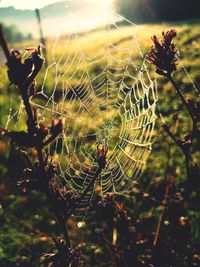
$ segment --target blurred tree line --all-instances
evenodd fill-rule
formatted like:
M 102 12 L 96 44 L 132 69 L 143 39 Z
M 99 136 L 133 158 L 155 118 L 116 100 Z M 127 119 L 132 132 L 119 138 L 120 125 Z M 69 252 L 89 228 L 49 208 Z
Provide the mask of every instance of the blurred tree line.
M 142 0 L 116 0 L 116 4 L 118 12 L 122 15 L 131 20 L 138 23 L 143 22 L 157 22 L 173 20 L 181 20 L 195 18 L 200 18 L 200 0 Z
M 25 34 L 24 34 L 18 30 L 18 28 L 14 25 L 6 26 L 5 24 L 3 27 L 8 41 L 9 43 L 22 42 L 20 41 L 32 40 L 33 38 L 32 34 L 31 33 Z

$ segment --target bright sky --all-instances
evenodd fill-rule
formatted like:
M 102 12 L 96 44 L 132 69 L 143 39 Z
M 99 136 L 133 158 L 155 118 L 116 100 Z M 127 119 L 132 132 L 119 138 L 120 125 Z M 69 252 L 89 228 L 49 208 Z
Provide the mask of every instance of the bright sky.
M 17 9 L 31 9 L 40 8 L 49 4 L 62 1 L 63 0 L 0 0 L 0 7 L 4 7 L 13 6 Z M 112 2 L 114 2 L 114 0 L 85 0 L 86 2 L 91 3 L 96 3 L 104 5 L 108 5 Z M 74 1 L 72 0 L 66 0 L 69 1 Z
M 1 0 L 0 5 L 0 7 L 4 7 L 13 6 L 17 9 L 31 9 L 40 8 L 46 5 L 57 2 L 59 2 L 62 0 Z
M 72 31 L 82 31 L 91 29 L 99 26 L 104 25 L 108 22 L 108 19 L 117 19 L 112 17 L 114 11 L 113 4 L 115 0 L 0 0 L 0 8 L 3 7 L 13 6 L 17 9 L 30 9 L 41 8 L 49 4 L 58 2 L 62 1 L 66 1 L 66 5 L 67 7 L 69 2 L 74 2 L 75 9 L 72 14 L 66 10 L 66 16 L 57 16 L 54 18 L 48 16 L 44 17 L 42 22 L 45 35 L 55 35 L 59 33 L 64 33 Z M 23 27 L 23 31 L 27 33 L 30 32 L 30 27 L 29 22 L 26 26 L 23 20 L 21 23 L 20 19 L 17 21 L 13 21 L 11 16 L 9 17 L 6 22 L 9 26 L 15 24 L 20 31 Z M 31 27 L 31 31 L 34 35 L 38 32 L 37 27 L 36 21 Z M 80 4 L 80 9 L 78 5 L 78 4 Z M 67 21 L 67 23 L 63 22 Z

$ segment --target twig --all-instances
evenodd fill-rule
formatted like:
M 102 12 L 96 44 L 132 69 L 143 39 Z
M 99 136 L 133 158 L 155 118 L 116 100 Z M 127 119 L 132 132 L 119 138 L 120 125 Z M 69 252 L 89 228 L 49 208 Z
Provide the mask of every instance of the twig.
M 28 133 L 33 136 L 37 131 L 37 120 L 34 116 L 34 114 L 29 100 L 28 91 L 29 86 L 31 85 L 34 79 L 37 75 L 41 69 L 43 64 L 43 60 L 44 59 L 40 58 L 35 66 L 35 68 L 31 74 L 27 79 L 24 84 L 18 87 L 21 94 L 27 115 L 28 119 L 27 118 Z M 56 208 L 53 204 L 51 200 L 51 196 L 48 190 L 47 190 L 46 194 L 52 205 L 54 212 L 63 232 L 65 238 L 66 244 L 66 248 L 69 249 L 71 245 L 70 243 L 70 239 L 68 233 L 65 222 L 65 219 L 63 218 L 57 213 Z M 40 172 L 40 179 L 44 179 L 48 181 L 47 173 L 45 167 L 45 162 L 43 154 L 43 148 L 42 144 L 38 143 L 39 144 L 35 147 L 37 151 L 37 157 L 39 162 Z M 10 52 L 5 38 L 2 29 L 1 25 L 0 28 L 0 43 L 3 49 L 5 55 L 9 65 L 9 63 L 11 59 Z
M 2 25 L 0 23 L 0 41 L 2 48 L 7 60 L 11 59 L 10 58 L 10 50 L 7 43 L 2 29 Z
M 185 158 L 185 165 L 187 177 L 189 180 L 190 176 L 190 162 L 191 158 L 190 153 L 190 149 L 192 144 L 191 143 L 190 148 L 186 149 L 185 148 L 183 144 L 179 141 L 178 141 L 174 135 L 170 130 L 169 126 L 165 124 L 164 123 L 163 127 L 166 132 L 176 144 L 181 150 Z
M 40 40 L 42 44 L 44 47 L 43 51 L 45 56 L 45 64 L 46 68 L 48 66 L 47 55 L 47 49 L 46 42 L 44 36 L 42 27 L 42 23 L 40 14 L 40 10 L 39 9 L 35 9 L 37 21 L 38 22 L 38 26 L 40 34 Z
M 192 118 L 193 122 L 195 121 L 195 118 L 189 107 L 187 102 L 182 91 L 178 86 L 172 77 L 170 73 L 168 76 L 167 74 L 167 77 L 175 89 L 180 98 L 182 102 L 186 108 L 188 112 L 189 113 L 191 118 Z
M 167 185 L 165 190 L 165 194 L 164 199 L 162 205 L 162 210 L 160 215 L 159 220 L 156 231 L 155 237 L 153 243 L 154 247 L 156 247 L 156 245 L 157 245 L 160 233 L 161 227 L 164 217 L 167 206 L 169 195 L 171 184 L 172 183 L 171 180 L 170 180 Z
M 183 148 L 181 144 L 176 138 L 172 132 L 170 130 L 169 126 L 166 124 L 165 124 L 161 126 L 163 127 L 163 128 L 166 132 L 176 144 L 181 150 L 185 155 Z

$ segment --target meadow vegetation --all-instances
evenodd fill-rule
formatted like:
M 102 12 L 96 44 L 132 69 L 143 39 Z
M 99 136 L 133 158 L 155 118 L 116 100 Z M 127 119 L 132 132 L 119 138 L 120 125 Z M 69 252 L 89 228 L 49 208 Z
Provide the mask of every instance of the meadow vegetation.
M 197 186 L 191 187 L 190 195 L 187 200 L 178 201 L 180 196 L 172 196 L 174 201 L 170 202 L 162 224 L 159 239 L 159 246 L 154 250 L 152 246 L 157 226 L 163 207 L 166 185 L 170 179 L 174 179 L 173 194 L 185 189 L 186 173 L 183 156 L 180 150 L 162 128 L 163 122 L 173 127 L 174 135 L 181 140 L 192 125 L 188 118 L 187 111 L 169 82 L 166 78 L 157 75 L 158 93 L 157 120 L 154 135 L 152 151 L 142 174 L 128 195 L 119 194 L 115 196 L 109 195 L 104 199 L 99 199 L 95 215 L 87 217 L 84 222 L 73 218 L 68 221 L 69 230 L 73 246 L 82 251 L 84 266 L 120 266 L 138 267 L 142 266 L 179 267 L 198 266 L 200 259 L 199 243 L 200 233 L 200 223 L 199 200 Z M 49 210 L 46 197 L 41 193 L 34 191 L 23 193 L 16 187 L 16 182 L 21 171 L 26 165 L 25 161 L 4 136 L 0 138 L 0 193 L 1 197 L 0 208 L 0 266 L 43 266 L 41 252 L 49 253 L 53 247 L 52 235 L 60 232 L 53 215 Z M 178 32 L 175 41 L 181 59 L 173 78 L 189 98 L 196 100 L 197 96 L 192 85 L 200 86 L 200 24 L 198 20 L 166 24 L 150 24 L 140 25 L 134 28 L 138 43 L 144 55 L 149 51 L 152 45 L 151 36 L 155 35 L 160 36 L 161 32 L 173 28 Z M 17 112 L 19 108 L 19 97 L 17 92 L 9 83 L 6 66 L 2 64 L 0 68 L 0 126 L 5 127 L 7 121 L 12 95 L 12 105 Z M 82 34 L 79 41 L 82 45 L 85 54 L 91 56 L 99 51 L 107 38 L 105 28 L 100 29 Z M 113 30 L 111 37 L 113 43 L 118 42 L 123 46 L 128 46 L 131 41 L 131 28 L 127 26 L 121 26 L 117 36 Z M 54 70 L 49 72 L 45 85 L 45 91 L 47 95 L 51 94 L 55 79 Z M 38 39 L 33 41 L 16 43 L 12 46 L 18 49 L 38 45 Z M 88 117 L 82 117 L 80 121 L 92 130 L 101 121 L 90 121 Z M 51 63 L 54 38 L 49 38 L 47 42 L 48 62 Z M 96 75 L 105 66 L 106 62 L 91 65 L 90 73 Z M 60 58 L 62 54 L 65 41 L 61 39 L 54 52 L 55 57 Z M 37 87 L 41 88 L 45 73 L 45 67 L 40 73 L 37 79 Z M 80 77 L 78 72 L 70 81 L 70 86 L 74 87 L 79 81 Z M 75 54 L 78 44 L 75 38 L 68 49 Z M 197 146 L 194 161 L 200 165 L 199 146 Z M 25 119 L 22 119 L 17 126 L 17 130 L 25 128 Z M 136 53 L 132 55 L 134 62 L 140 62 L 141 58 Z M 154 67 L 148 65 L 152 77 L 156 76 Z M 16 129 L 16 120 L 8 125 L 12 129 Z M 70 73 L 74 72 L 77 62 L 70 67 Z M 57 100 L 62 96 L 62 92 L 57 91 Z M 43 106 L 43 99 L 38 98 L 37 102 Z M 65 51 L 63 59 L 67 57 L 69 51 Z M 112 116 L 112 110 L 104 116 Z M 153 252 L 153 261 L 149 260 Z M 115 56 L 121 58 L 120 54 Z M 76 113 L 76 109 L 71 112 Z

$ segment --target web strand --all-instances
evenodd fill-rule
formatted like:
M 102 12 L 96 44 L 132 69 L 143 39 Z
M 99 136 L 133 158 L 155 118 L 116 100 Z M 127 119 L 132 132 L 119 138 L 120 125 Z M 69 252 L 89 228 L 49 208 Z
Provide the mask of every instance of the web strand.
M 37 109 L 40 122 L 50 123 L 52 119 L 61 117 L 65 119 L 65 125 L 63 133 L 55 142 L 48 147 L 48 152 L 58 164 L 59 171 L 56 180 L 58 187 L 73 190 L 78 196 L 82 193 L 93 177 L 98 166 L 96 159 L 97 155 L 96 145 L 108 145 L 109 149 L 106 167 L 102 171 L 95 183 L 80 203 L 80 210 L 88 211 L 87 207 L 91 207 L 97 194 L 103 195 L 107 192 L 119 192 L 124 191 L 131 187 L 134 180 L 138 178 L 145 164 L 150 152 L 156 117 L 157 90 L 155 80 L 151 76 L 145 64 L 144 59 L 135 34 L 135 24 L 129 25 L 128 33 L 115 23 L 110 23 L 104 36 L 105 40 L 100 40 L 100 45 L 96 44 L 95 33 L 81 34 L 72 33 L 64 37 L 58 37 L 52 45 L 52 53 L 50 63 L 45 72 L 43 82 L 35 97 L 31 100 Z M 15 115 L 10 109 L 9 122 L 17 117 L 19 122 L 24 111 L 21 106 Z

